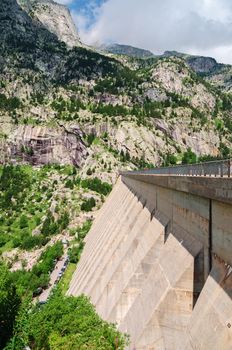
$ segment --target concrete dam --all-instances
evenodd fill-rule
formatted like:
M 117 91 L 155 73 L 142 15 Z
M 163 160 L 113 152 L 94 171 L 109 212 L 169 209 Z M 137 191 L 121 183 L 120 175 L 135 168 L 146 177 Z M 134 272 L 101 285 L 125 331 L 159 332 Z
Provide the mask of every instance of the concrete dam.
M 166 170 L 122 173 L 119 177 L 114 189 L 101 209 L 87 237 L 84 251 L 71 282 L 68 294 L 76 296 L 84 294 L 89 296 L 97 311 L 103 319 L 117 324 L 120 331 L 128 333 L 130 337 L 129 350 L 188 350 L 193 349 L 232 350 L 232 186 L 231 167 L 219 162 L 216 167 L 211 165 L 206 167 L 179 167 Z

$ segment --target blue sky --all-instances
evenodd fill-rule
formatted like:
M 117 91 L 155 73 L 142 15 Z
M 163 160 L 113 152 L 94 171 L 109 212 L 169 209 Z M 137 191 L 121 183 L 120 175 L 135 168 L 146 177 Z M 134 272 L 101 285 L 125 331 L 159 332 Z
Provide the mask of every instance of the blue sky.
M 86 19 L 88 19 L 87 23 L 87 27 L 92 25 L 94 23 L 95 19 L 95 15 L 94 10 L 95 8 L 99 8 L 101 5 L 105 0 L 95 0 L 91 1 L 85 0 L 70 0 L 71 2 L 68 6 L 72 12 L 73 13 L 79 13 L 86 17 Z
M 104 2 L 103 1 L 103 0 L 88 1 L 84 0 L 78 0 L 74 1 L 69 5 L 70 9 L 75 10 L 80 10 L 87 9 L 91 2 L 96 3 L 94 4 L 99 5 Z
M 167 50 L 174 50 L 191 54 L 215 57 L 220 62 L 232 64 L 232 0 L 118 0 L 54 0 L 69 6 L 71 13 L 76 24 L 81 38 L 83 42 L 89 45 L 100 45 L 106 43 L 115 43 L 126 44 L 150 50 L 155 54 L 159 54 Z

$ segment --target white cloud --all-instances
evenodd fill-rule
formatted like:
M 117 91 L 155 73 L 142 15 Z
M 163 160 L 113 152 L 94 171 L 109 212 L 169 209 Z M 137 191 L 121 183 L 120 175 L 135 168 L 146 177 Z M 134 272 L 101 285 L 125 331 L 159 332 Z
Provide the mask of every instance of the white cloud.
M 193 0 L 189 1 L 183 0 L 109 0 L 98 7 L 96 6 L 94 11 L 96 19 L 94 23 L 89 27 L 89 22 L 85 14 L 79 14 L 76 18 L 82 40 L 88 44 L 115 42 L 123 44 L 128 44 L 148 49 L 156 53 L 160 53 L 166 50 L 175 50 L 197 54 L 212 55 L 221 62 L 232 63 L 232 0 Z
M 73 0 L 56 0 L 54 1 L 60 4 L 67 5 L 69 5 L 71 4 L 75 1 Z

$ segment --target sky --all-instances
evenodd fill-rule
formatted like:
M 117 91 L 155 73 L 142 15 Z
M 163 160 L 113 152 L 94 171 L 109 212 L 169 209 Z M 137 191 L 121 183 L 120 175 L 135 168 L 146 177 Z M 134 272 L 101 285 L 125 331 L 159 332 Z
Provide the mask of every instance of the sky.
M 232 0 L 55 0 L 68 6 L 78 29 L 81 38 L 84 43 L 91 45 L 98 45 L 110 43 L 128 44 L 133 46 L 150 50 L 155 54 L 160 54 L 167 50 L 174 50 L 191 54 L 209 56 L 216 58 L 219 62 L 232 64 Z

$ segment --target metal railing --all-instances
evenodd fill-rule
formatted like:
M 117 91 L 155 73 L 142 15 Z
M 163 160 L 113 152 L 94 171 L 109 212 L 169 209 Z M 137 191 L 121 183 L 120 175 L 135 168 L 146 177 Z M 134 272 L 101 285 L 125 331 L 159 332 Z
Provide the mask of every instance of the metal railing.
M 232 177 L 232 159 L 228 159 L 226 160 L 220 160 L 201 163 L 194 164 L 180 165 L 168 167 L 164 167 L 145 170 L 139 171 L 121 172 L 121 174 L 145 174 L 164 175 L 168 175 L 191 176 L 205 176 L 224 177 L 228 177 L 228 178 Z

